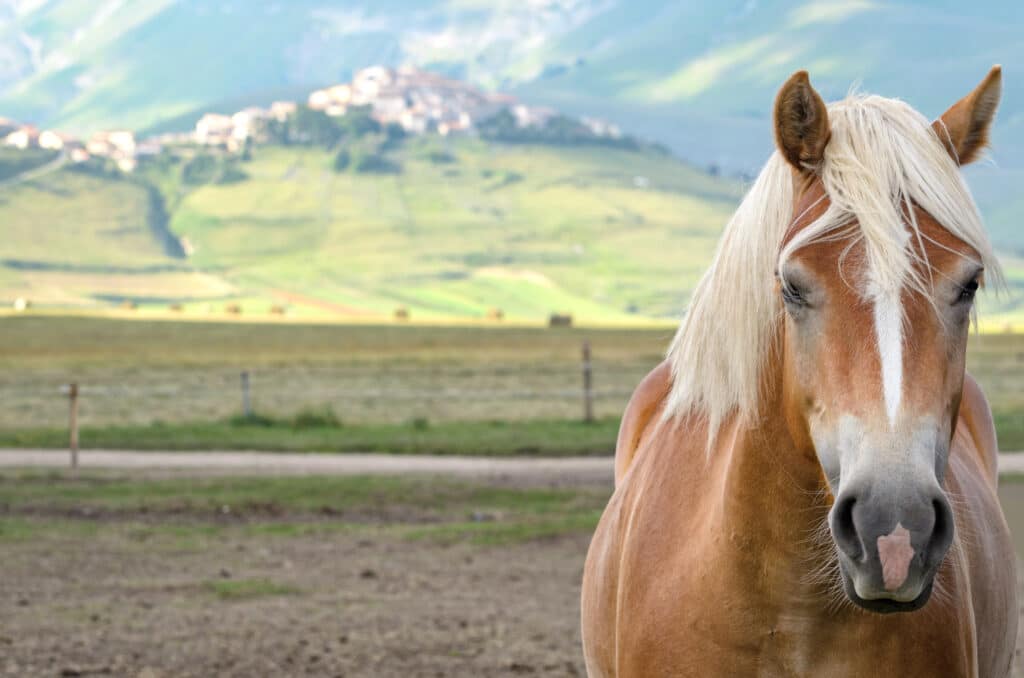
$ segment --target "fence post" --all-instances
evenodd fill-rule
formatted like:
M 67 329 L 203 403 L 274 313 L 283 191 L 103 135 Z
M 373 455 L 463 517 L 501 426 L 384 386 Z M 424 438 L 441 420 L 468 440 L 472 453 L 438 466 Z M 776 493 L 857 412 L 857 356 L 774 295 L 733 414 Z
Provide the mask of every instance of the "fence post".
M 69 402 L 69 436 L 70 462 L 72 470 L 77 470 L 78 466 L 79 437 L 78 432 L 78 401 L 79 389 L 77 383 L 71 383 L 68 388 Z
M 246 419 L 251 418 L 252 414 L 250 396 L 250 376 L 248 371 L 243 371 L 240 376 L 241 378 L 242 402 L 243 414 Z
M 589 423 L 593 421 L 593 403 L 592 380 L 591 354 L 589 341 L 585 340 L 582 346 L 582 357 L 583 361 L 582 365 L 583 383 L 584 416 L 583 417 L 584 422 Z

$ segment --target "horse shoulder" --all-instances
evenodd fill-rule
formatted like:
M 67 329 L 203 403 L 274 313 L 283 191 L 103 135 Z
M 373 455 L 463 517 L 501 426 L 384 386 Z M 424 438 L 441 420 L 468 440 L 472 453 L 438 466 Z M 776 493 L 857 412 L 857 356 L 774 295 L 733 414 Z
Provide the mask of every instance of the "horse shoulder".
M 986 397 L 979 384 L 970 374 L 965 373 L 963 392 L 960 405 L 958 426 L 963 428 L 972 444 L 973 450 L 986 471 L 993 485 L 998 483 L 998 445 L 992 413 Z
M 669 392 L 672 381 L 671 366 L 668 361 L 663 361 L 646 376 L 634 391 L 622 417 L 616 445 L 615 464 L 615 482 L 617 487 L 628 470 L 639 447 L 643 435 L 648 426 L 660 413 L 662 405 Z

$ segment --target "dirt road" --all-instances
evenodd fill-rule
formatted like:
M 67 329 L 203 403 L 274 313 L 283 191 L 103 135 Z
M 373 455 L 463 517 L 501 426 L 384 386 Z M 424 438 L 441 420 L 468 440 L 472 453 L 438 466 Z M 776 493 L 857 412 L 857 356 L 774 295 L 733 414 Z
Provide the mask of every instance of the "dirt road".
M 516 457 L 508 458 L 425 455 L 275 453 L 210 451 L 202 452 L 88 450 L 80 453 L 79 465 L 87 469 L 147 470 L 206 475 L 228 474 L 277 475 L 367 475 L 436 474 L 454 477 L 485 479 L 542 479 L 558 484 L 589 484 L 612 481 L 613 461 L 610 457 L 541 458 L 535 457 Z M 69 465 L 68 451 L 32 449 L 2 449 L 0 453 L 0 468 L 60 468 Z M 1000 473 L 1005 474 L 1024 474 L 1024 453 L 1011 452 L 1000 454 Z
M 201 474 L 292 475 L 365 475 L 434 474 L 456 477 L 483 479 L 518 479 L 542 478 L 555 483 L 590 484 L 611 481 L 613 470 L 611 457 L 538 458 L 522 457 L 507 458 L 422 455 L 352 454 L 268 453 L 256 452 L 182 452 L 87 450 L 80 453 L 80 467 L 87 469 L 148 470 Z M 29 449 L 0 449 L 0 468 L 62 468 L 70 464 L 68 451 Z

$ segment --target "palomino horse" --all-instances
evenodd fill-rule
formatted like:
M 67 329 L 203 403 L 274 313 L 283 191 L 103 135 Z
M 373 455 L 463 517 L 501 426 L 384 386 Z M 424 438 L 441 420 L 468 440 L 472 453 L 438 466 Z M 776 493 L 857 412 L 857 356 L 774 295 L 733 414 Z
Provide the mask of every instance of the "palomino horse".
M 1000 94 L 1001 72 L 996 66 L 979 86 L 932 124 L 901 101 L 856 95 L 826 107 L 803 71 L 792 76 L 776 97 L 774 120 L 777 150 L 726 227 L 712 266 L 699 284 L 667 358 L 639 385 L 624 415 L 616 452 L 616 488 L 590 546 L 583 580 L 582 627 L 586 667 L 591 677 L 724 676 L 888 676 L 913 677 L 1006 676 L 1010 670 L 1017 625 L 1014 554 L 997 496 L 997 447 L 990 409 L 978 385 L 964 372 L 974 293 L 982 283 L 1000 280 L 1000 270 L 958 166 L 975 159 L 984 148 Z

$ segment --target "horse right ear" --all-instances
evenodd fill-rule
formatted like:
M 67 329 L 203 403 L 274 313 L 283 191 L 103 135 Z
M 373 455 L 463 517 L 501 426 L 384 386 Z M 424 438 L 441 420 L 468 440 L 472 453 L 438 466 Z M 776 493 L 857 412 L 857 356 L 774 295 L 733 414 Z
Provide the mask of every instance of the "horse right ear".
M 968 164 L 977 158 L 988 144 L 989 133 L 1001 96 L 1001 67 L 997 64 L 990 71 L 983 81 L 969 94 L 946 111 L 932 126 L 952 157 L 961 165 Z
M 806 71 L 798 71 L 791 76 L 781 88 L 776 98 L 774 109 L 774 127 L 776 143 L 780 152 L 792 166 L 803 172 L 814 172 L 820 165 L 830 134 L 827 110 L 824 101 L 811 85 Z

